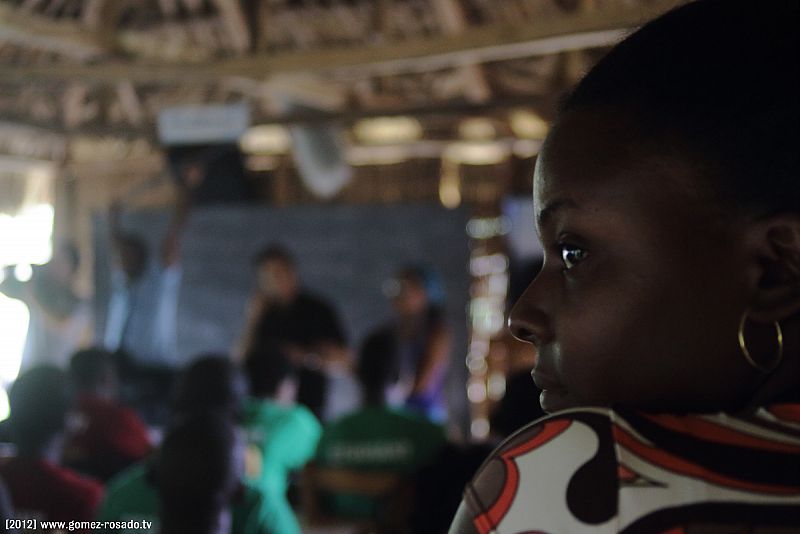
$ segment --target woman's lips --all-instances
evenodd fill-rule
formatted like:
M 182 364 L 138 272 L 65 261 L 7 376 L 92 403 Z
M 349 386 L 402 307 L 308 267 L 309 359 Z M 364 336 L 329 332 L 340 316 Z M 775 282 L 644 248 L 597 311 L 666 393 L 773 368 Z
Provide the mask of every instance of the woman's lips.
M 553 375 L 544 370 L 540 367 L 536 367 L 531 374 L 534 382 L 540 390 L 555 389 L 565 389 L 561 384 Z
M 552 413 L 561 410 L 575 406 L 576 404 L 574 400 L 570 398 L 568 391 L 564 389 L 544 389 L 541 393 L 539 399 L 540 404 L 543 410 L 548 413 Z
M 540 395 L 539 401 L 542 408 L 545 412 L 549 413 L 574 406 L 576 403 L 570 397 L 568 390 L 556 379 L 551 375 L 539 369 L 537 369 L 532 372 L 533 379 L 537 387 L 542 391 Z

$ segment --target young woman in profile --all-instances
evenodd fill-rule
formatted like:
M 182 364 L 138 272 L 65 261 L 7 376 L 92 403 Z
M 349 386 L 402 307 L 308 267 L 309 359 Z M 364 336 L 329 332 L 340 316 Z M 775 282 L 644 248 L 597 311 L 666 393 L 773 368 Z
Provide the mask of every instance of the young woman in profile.
M 467 488 L 450 533 L 635 533 L 800 532 L 800 197 L 798 85 L 798 1 L 698 0 L 675 10 L 648 24 L 617 46 L 591 71 L 567 99 L 539 157 L 533 182 L 537 229 L 547 250 L 542 270 L 514 307 L 509 324 L 515 336 L 537 346 L 539 354 L 533 374 L 548 416 L 520 430 L 493 453 Z

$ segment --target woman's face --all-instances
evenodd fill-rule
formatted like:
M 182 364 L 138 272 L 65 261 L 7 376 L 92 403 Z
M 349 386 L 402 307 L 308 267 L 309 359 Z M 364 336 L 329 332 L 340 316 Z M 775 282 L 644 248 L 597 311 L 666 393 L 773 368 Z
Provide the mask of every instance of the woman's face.
M 695 184 L 699 170 L 679 157 L 665 155 L 666 149 L 647 150 L 639 140 L 643 134 L 617 115 L 608 113 L 572 112 L 555 127 L 538 160 L 534 178 L 534 209 L 545 255 L 542 271 L 515 305 L 510 321 L 513 334 L 536 345 L 539 351 L 533 377 L 543 392 L 541 399 L 544 410 L 551 411 L 579 405 L 609 405 L 657 409 L 717 409 L 742 403 L 756 386 L 757 376 L 740 355 L 737 339 L 738 323 L 748 304 L 747 257 L 740 228 L 704 198 Z
M 295 297 L 298 287 L 298 282 L 296 273 L 293 267 L 280 259 L 270 259 L 263 262 L 258 269 L 258 286 L 263 295 L 269 298 L 276 298 L 285 302 L 290 302 Z
M 398 294 L 393 298 L 393 305 L 397 314 L 404 317 L 408 317 L 417 315 L 423 312 L 426 308 L 428 304 L 426 289 L 420 283 L 413 279 L 400 277 L 399 282 Z

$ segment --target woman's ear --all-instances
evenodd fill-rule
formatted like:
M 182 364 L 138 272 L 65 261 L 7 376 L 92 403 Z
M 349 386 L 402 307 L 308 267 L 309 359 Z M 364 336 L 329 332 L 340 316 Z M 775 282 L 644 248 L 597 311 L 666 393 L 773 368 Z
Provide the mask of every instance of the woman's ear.
M 758 222 L 751 227 L 749 237 L 757 267 L 757 285 L 750 309 L 750 317 L 754 320 L 761 322 L 779 321 L 800 314 L 800 214 L 780 214 Z

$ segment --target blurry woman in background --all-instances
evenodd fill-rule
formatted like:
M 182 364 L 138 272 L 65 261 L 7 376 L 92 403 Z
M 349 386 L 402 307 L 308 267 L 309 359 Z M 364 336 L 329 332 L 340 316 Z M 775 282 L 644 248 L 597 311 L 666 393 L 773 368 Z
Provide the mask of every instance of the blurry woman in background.
M 387 296 L 391 298 L 395 316 L 392 322 L 374 335 L 386 335 L 392 339 L 393 352 L 390 356 L 394 361 L 396 379 L 389 394 L 389 403 L 396 405 L 401 404 L 438 422 L 443 421 L 446 415 L 444 383 L 450 352 L 450 334 L 441 305 L 441 288 L 432 272 L 424 268 L 415 266 L 403 268 L 387 286 Z

